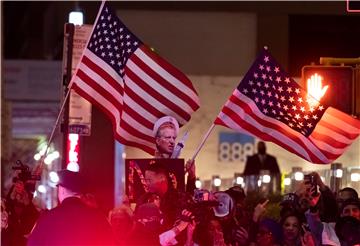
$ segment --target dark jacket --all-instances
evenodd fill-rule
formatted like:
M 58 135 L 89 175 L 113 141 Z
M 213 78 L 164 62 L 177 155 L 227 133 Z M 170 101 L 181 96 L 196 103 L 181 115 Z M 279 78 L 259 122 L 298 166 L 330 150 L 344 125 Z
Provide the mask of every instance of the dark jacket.
M 52 245 L 50 246 L 89 245 L 114 245 L 114 240 L 111 228 L 104 215 L 99 211 L 87 206 L 77 197 L 71 197 L 65 199 L 59 206 L 41 215 L 28 240 L 28 245 L 33 246 Z
M 246 176 L 251 175 L 258 175 L 260 174 L 260 170 L 269 170 L 271 174 L 280 174 L 280 170 L 277 162 L 275 157 L 271 155 L 266 154 L 266 155 L 265 159 L 263 163 L 261 162 L 258 154 L 255 154 L 255 155 L 248 157 L 244 171 L 244 175 Z

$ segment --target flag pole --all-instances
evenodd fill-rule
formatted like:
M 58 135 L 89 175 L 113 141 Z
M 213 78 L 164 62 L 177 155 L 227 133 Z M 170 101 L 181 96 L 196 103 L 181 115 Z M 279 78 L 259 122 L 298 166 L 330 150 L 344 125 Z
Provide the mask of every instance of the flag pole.
M 55 124 L 49 137 L 47 141 L 46 149 L 45 150 L 44 154 L 40 160 L 40 170 L 44 163 L 44 159 L 46 158 L 49 147 L 53 139 L 55 132 L 56 129 L 59 123 L 60 119 L 61 116 L 66 104 L 66 102 L 70 94 L 70 91 L 72 90 L 68 90 L 66 94 L 59 112 L 57 118 L 55 122 Z
M 207 139 L 215 126 L 215 124 L 212 124 L 205 135 L 204 136 L 201 143 L 198 146 L 191 160 L 192 163 L 200 151 L 204 144 Z

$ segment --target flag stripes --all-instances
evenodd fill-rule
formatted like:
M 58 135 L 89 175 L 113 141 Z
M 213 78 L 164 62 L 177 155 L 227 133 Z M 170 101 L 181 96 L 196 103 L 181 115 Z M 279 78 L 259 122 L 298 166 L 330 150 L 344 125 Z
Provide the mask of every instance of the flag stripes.
M 185 124 L 190 120 L 191 114 L 199 108 L 199 98 L 191 82 L 185 75 L 143 44 L 136 36 L 132 34 L 108 6 L 108 2 L 104 2 L 101 8 L 88 44 L 84 51 L 80 62 L 71 82 L 72 88 L 80 95 L 104 111 L 112 121 L 115 137 L 123 144 L 140 148 L 150 154 L 154 154 L 155 148 L 154 138 L 152 130 L 155 122 L 160 118 L 166 115 L 174 116 L 181 126 Z

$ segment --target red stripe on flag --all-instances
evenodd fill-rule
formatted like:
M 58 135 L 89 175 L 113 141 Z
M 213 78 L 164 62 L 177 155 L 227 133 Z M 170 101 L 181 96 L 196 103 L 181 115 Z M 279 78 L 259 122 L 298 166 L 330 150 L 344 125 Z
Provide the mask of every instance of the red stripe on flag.
M 130 107 L 129 106 L 128 104 L 124 104 L 123 108 L 123 112 L 125 112 L 129 115 L 135 120 L 145 127 L 151 130 L 153 129 L 154 124 L 148 120 L 143 117 L 137 112 Z
M 130 146 L 138 148 L 143 150 L 149 154 L 153 156 L 155 153 L 155 149 L 152 148 L 146 145 L 141 144 L 137 142 L 131 141 L 124 138 L 117 134 L 116 135 L 116 139 L 121 143 L 127 146 Z
M 126 86 L 124 91 L 126 95 L 128 95 L 134 101 L 140 105 L 144 110 L 153 115 L 157 118 L 161 118 L 165 114 L 160 111 L 147 102 L 136 93 L 130 88 L 127 86 Z
M 289 138 L 298 144 L 306 150 L 312 160 L 320 161 L 317 156 L 312 153 L 304 142 L 298 138 L 292 129 L 286 126 L 282 127 L 278 125 L 262 119 L 262 117 L 268 118 L 265 116 L 260 112 L 259 111 L 260 116 L 260 118 L 258 114 L 254 113 L 250 106 L 245 102 L 244 102 L 235 95 L 233 94 L 229 99 L 229 100 L 243 109 L 247 114 L 251 116 L 261 125 L 265 127 L 273 129 L 281 133 Z M 239 116 L 239 120 L 243 121 L 245 120 L 242 120 Z M 275 138 L 276 142 L 278 142 L 277 138 L 276 140 Z M 235 112 L 232 113 L 236 114 Z M 262 131 L 261 134 L 263 134 Z
M 317 140 L 322 141 L 326 143 L 335 148 L 343 149 L 347 147 L 349 144 L 342 143 L 335 139 L 330 135 L 325 135 L 315 131 L 311 133 L 311 137 L 312 137 Z
M 197 96 L 197 93 L 192 84 L 190 80 L 180 71 L 169 63 L 154 52 L 150 50 L 147 46 L 143 45 L 140 48 L 143 52 L 147 54 L 152 60 L 160 66 L 163 67 L 164 70 L 176 78 L 195 93 Z
M 136 129 L 129 125 L 126 121 L 122 120 L 120 123 L 120 127 L 130 134 L 136 137 L 150 142 L 153 143 L 155 142 L 153 137 L 152 137 L 148 135 L 143 133 L 137 129 Z
M 91 78 L 81 70 L 79 69 L 77 73 L 77 75 L 81 80 L 86 81 L 86 85 L 87 84 L 100 94 L 114 105 L 116 108 L 121 109 L 122 105 L 113 95 L 108 92 L 110 91 L 105 90 L 104 87 L 103 87 L 98 84 Z
M 111 76 L 104 70 L 96 64 L 89 59 L 89 58 L 84 55 L 83 58 L 82 62 L 101 77 L 105 80 L 116 90 L 122 95 L 123 95 L 123 89 L 121 85 L 115 80 L 114 80 L 112 76 Z
M 348 132 L 341 128 L 341 126 L 336 126 L 325 121 L 326 120 L 322 120 L 317 124 L 327 128 L 332 131 L 344 136 L 345 137 L 352 140 L 356 139 L 358 135 L 357 134 L 353 134 Z M 342 120 L 341 117 L 340 120 Z M 335 115 L 334 117 L 336 117 Z
M 158 101 L 171 110 L 176 113 L 180 116 L 187 121 L 190 119 L 190 115 L 176 104 L 172 102 L 170 98 L 165 97 L 161 94 L 156 91 L 145 82 L 137 75 L 130 70 L 130 69 L 126 67 L 125 72 L 128 77 L 151 96 Z
M 131 59 L 134 63 L 135 63 L 147 74 L 151 77 L 162 86 L 171 92 L 176 96 L 186 103 L 195 111 L 199 108 L 199 106 L 190 96 L 186 94 L 177 87 L 170 81 L 170 82 L 166 80 L 157 73 L 140 59 L 137 56 L 133 55 Z

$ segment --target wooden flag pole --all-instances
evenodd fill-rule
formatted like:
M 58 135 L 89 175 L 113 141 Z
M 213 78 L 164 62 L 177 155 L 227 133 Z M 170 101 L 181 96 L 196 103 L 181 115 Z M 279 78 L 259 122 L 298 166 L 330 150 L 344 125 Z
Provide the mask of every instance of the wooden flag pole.
M 205 142 L 209 136 L 211 132 L 215 126 L 215 124 L 212 124 L 205 135 L 204 136 L 201 143 L 198 146 L 191 160 L 192 163 L 200 151 L 203 146 Z

